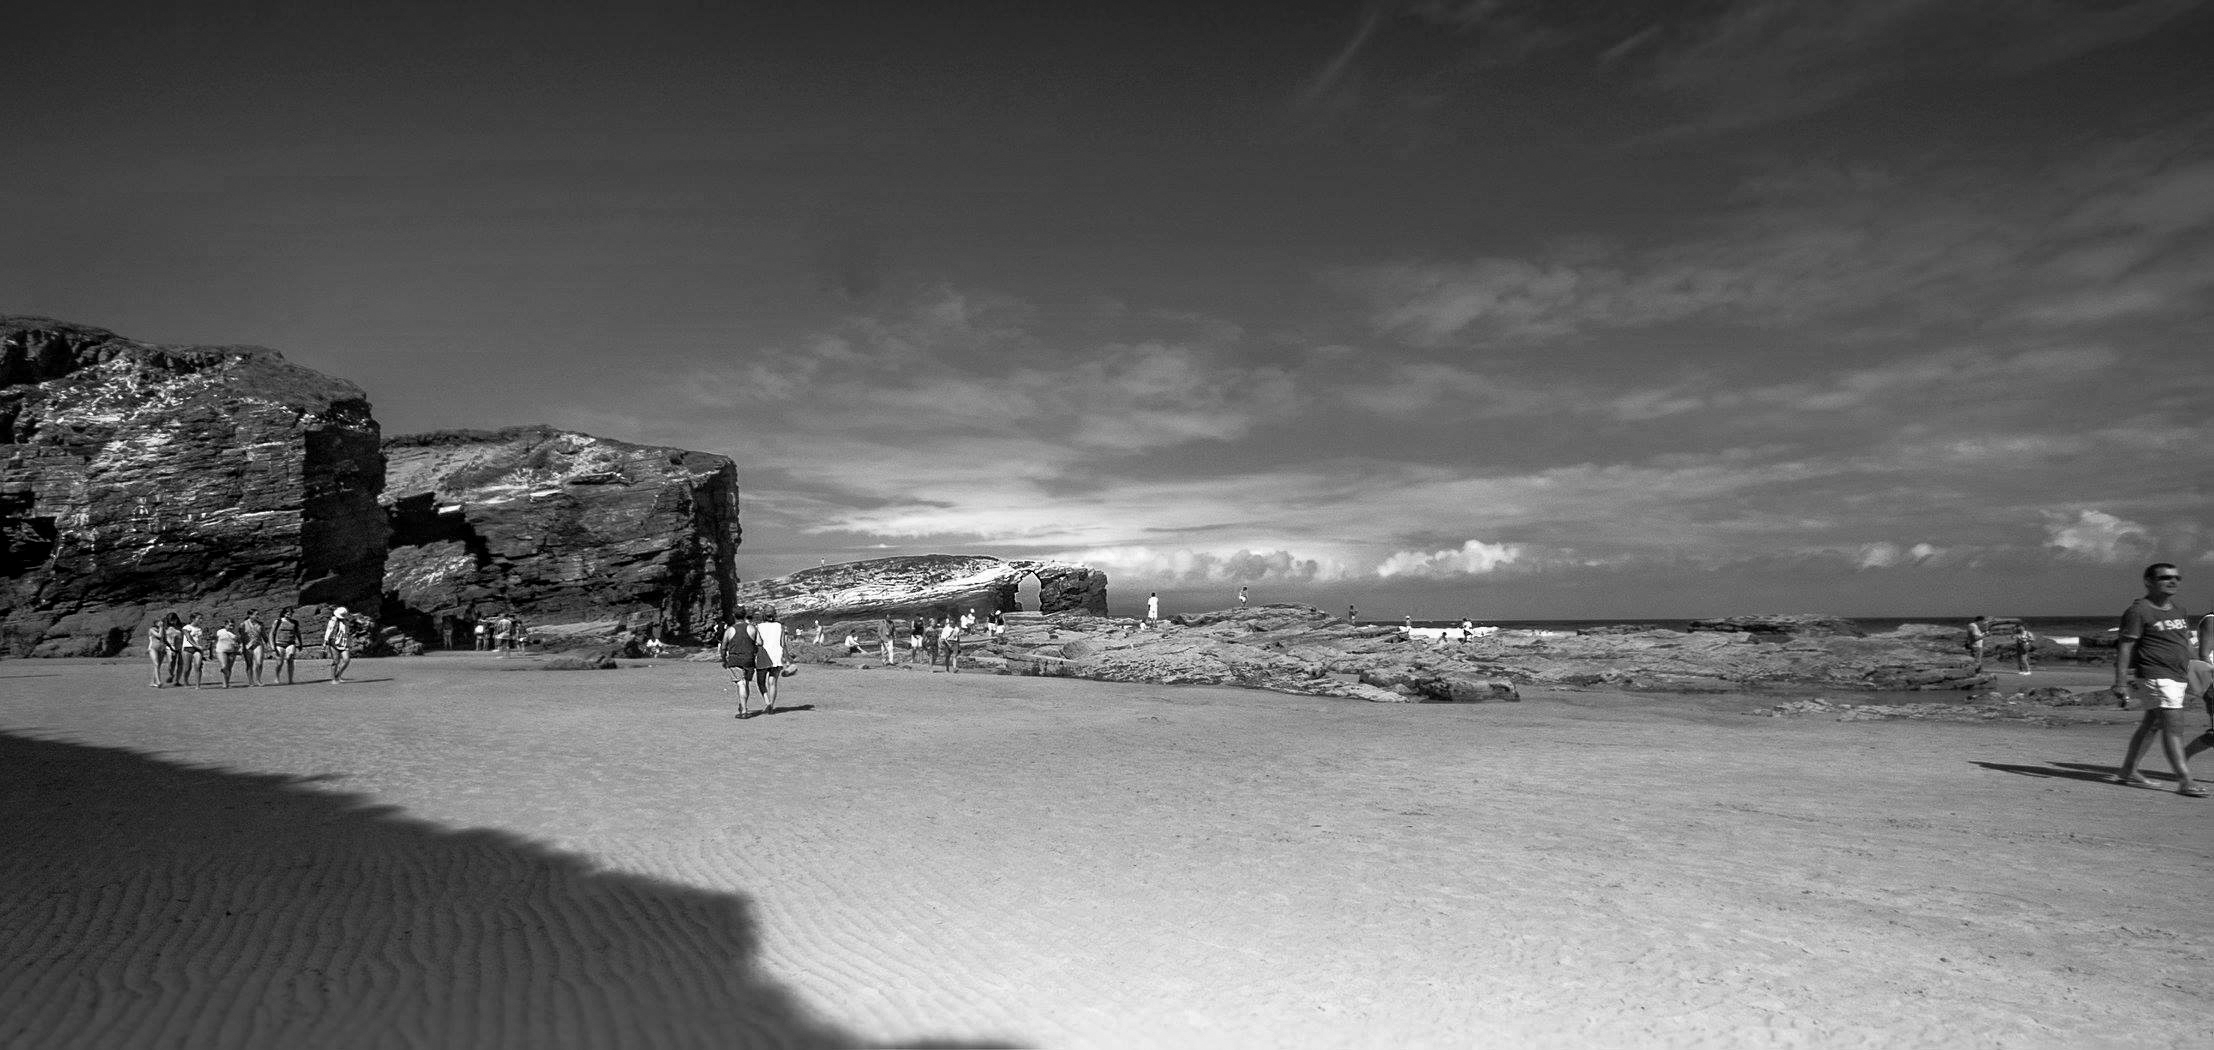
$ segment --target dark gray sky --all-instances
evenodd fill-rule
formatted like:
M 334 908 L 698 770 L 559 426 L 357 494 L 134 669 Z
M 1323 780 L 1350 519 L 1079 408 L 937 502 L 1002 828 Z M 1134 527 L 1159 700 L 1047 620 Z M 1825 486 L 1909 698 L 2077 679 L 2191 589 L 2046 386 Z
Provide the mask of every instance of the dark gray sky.
M 2165 557 L 2214 580 L 2214 377 L 2206 367 L 2214 252 L 2214 14 L 2205 3 L 1912 0 L 1626 4 L 1446 0 L 1373 4 L 369 4 L 350 16 L 285 4 L 54 4 L 15 19 L 0 76 L 0 310 L 56 316 L 155 341 L 260 343 L 368 388 L 388 433 L 533 422 L 732 455 L 741 464 L 748 578 L 851 558 L 938 551 L 1077 557 L 1110 569 L 1118 602 L 1220 607 L 1243 582 L 1261 599 L 1357 604 L 1377 617 L 1687 616 L 1772 609 L 1884 614 L 2105 612 L 2127 601 L 2142 562 Z

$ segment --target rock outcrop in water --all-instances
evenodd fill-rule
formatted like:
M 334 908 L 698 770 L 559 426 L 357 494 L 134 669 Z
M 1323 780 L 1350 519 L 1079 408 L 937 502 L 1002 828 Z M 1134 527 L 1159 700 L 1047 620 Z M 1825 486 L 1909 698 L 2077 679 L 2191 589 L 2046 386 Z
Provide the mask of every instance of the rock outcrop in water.
M 1518 699 L 1524 687 L 1607 689 L 1636 692 L 1732 692 L 1764 689 L 1890 691 L 1970 689 L 1992 683 L 1992 674 L 1974 675 L 1946 629 L 1912 625 L 1876 637 L 1829 634 L 1776 640 L 1773 633 L 1651 630 L 1627 634 L 1551 635 L 1507 630 L 1465 642 L 1410 640 L 1395 626 L 1354 624 L 1303 605 L 1271 605 L 1174 618 L 1164 629 L 1149 629 L 1137 620 L 1084 617 L 1020 618 L 1002 641 L 973 640 L 964 663 L 981 670 L 1145 683 L 1241 685 L 1287 692 L 1389 701 L 1454 702 Z
M 1103 571 L 1081 564 L 1033 560 L 1005 560 L 982 556 L 926 555 L 845 563 L 804 570 L 786 576 L 750 581 L 739 587 L 739 602 L 750 607 L 774 605 L 788 623 L 800 617 L 830 621 L 900 617 L 974 608 L 984 615 L 994 610 L 1015 611 L 1021 603 L 1033 606 L 1023 611 L 1106 616 L 1108 579 Z M 1023 603 L 1020 594 L 1027 581 L 1034 578 L 1039 592 L 1034 602 Z
M 275 351 L 255 347 L 155 345 L 127 339 L 106 330 L 41 318 L 0 316 L 0 551 L 0 655 L 105 656 L 120 651 L 149 617 L 189 607 L 217 617 L 299 603 L 333 603 L 373 609 L 383 572 L 387 526 L 376 501 L 384 474 L 379 428 L 364 393 L 350 383 L 291 364 Z
M 536 629 L 562 624 L 561 635 L 587 642 L 658 624 L 673 641 L 706 637 L 734 606 L 735 552 L 742 540 L 735 465 L 721 455 L 626 443 L 537 425 L 495 431 L 453 431 L 395 437 L 385 443 L 392 546 L 385 566 L 386 619 L 429 644 L 467 647 L 469 625 L 511 607 Z

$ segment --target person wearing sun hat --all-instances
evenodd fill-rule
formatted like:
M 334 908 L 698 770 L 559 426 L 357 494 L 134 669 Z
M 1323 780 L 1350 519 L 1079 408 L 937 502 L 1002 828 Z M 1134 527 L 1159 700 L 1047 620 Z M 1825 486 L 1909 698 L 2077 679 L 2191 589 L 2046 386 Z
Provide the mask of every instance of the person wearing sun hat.
M 344 684 L 344 674 L 351 661 L 354 641 L 354 627 L 346 607 L 340 606 L 335 608 L 326 626 L 322 642 L 331 655 L 331 684 Z

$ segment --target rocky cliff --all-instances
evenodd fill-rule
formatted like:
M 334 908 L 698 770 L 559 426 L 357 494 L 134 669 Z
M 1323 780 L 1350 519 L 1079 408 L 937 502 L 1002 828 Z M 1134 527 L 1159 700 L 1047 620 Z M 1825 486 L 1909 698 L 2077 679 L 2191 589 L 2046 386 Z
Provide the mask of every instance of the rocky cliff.
M 599 625 L 609 634 L 659 623 L 673 640 L 706 636 L 733 605 L 735 551 L 742 539 L 735 465 L 724 456 L 622 442 L 537 425 L 496 431 L 450 431 L 388 439 L 385 493 L 393 536 L 384 579 L 386 619 L 430 644 L 466 646 L 470 623 L 512 607 L 532 625 Z
M 0 646 L 5 655 L 109 655 L 120 651 L 146 619 L 173 610 L 196 609 L 215 617 L 298 603 L 334 603 L 371 608 L 380 588 L 386 544 L 385 521 L 376 501 L 383 474 L 379 429 L 363 391 L 351 384 L 286 362 L 277 352 L 257 347 L 156 345 L 127 339 L 105 330 L 41 318 L 0 316 Z
M 927 555 L 836 564 L 746 583 L 739 588 L 738 601 L 750 607 L 774 605 L 787 622 L 802 616 L 812 619 L 872 619 L 888 615 L 898 617 L 975 608 L 986 614 L 994 610 L 1013 611 L 1025 604 L 1031 612 L 1107 615 L 1107 578 L 1103 571 L 1079 564 L 1034 560 L 1005 560 L 983 556 Z M 1035 601 L 1026 602 L 1019 596 L 1033 577 L 1039 590 Z

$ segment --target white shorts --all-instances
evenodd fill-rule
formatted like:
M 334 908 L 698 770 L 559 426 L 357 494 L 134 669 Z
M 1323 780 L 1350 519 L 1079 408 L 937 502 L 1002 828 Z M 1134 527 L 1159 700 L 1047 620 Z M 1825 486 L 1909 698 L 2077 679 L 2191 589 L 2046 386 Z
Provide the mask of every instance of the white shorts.
M 2132 678 L 2130 684 L 2134 708 L 2148 710 L 2155 708 L 2170 709 L 2179 709 L 2183 708 L 2189 684 L 2182 680 L 2161 678 L 2149 679 Z

